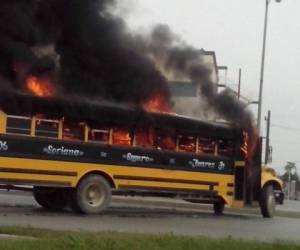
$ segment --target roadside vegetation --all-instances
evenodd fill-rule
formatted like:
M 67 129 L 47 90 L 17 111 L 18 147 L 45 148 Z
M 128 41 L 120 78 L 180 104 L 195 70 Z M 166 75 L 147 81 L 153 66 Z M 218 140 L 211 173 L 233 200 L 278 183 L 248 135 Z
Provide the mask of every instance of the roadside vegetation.
M 260 242 L 235 240 L 231 238 L 223 239 L 212 239 L 204 237 L 188 237 L 169 235 L 152 235 L 136 234 L 109 232 L 103 233 L 71 232 L 60 232 L 28 228 L 24 229 L 20 228 L 0 228 L 0 233 L 11 235 L 18 235 L 23 237 L 17 238 L 4 238 L 0 240 L 0 250 L 15 250 L 19 249 L 28 250 L 26 249 L 43 250 L 66 250 L 70 249 L 75 250 L 97 250 L 161 250 L 203 250 L 213 249 L 224 250 L 248 250 L 252 249 L 261 250 L 300 250 L 300 244 L 284 242 L 270 243 L 264 243 Z

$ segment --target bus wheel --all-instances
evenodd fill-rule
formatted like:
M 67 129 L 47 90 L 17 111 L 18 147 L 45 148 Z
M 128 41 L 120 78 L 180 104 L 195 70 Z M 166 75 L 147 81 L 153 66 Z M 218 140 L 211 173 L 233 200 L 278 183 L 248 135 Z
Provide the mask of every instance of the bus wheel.
M 40 187 L 34 187 L 33 191 L 33 195 L 37 203 L 41 206 L 47 209 L 52 210 L 63 210 L 67 205 L 67 199 L 64 190 L 52 188 Z
M 103 177 L 99 175 L 92 174 L 85 177 L 79 184 L 76 189 L 74 189 L 71 196 L 70 205 L 73 211 L 76 212 L 86 214 L 96 214 L 100 213 L 109 206 L 111 199 L 112 194 L 111 187 L 107 180 Z
M 221 202 L 217 202 L 213 204 L 214 214 L 217 215 L 222 215 L 224 211 L 225 207 L 225 206 L 224 202 L 220 201 Z
M 275 207 L 276 205 L 274 193 L 274 189 L 272 185 L 267 185 L 263 187 L 261 195 L 260 208 L 261 206 L 261 212 L 264 218 L 271 218 L 274 216 L 275 212 Z

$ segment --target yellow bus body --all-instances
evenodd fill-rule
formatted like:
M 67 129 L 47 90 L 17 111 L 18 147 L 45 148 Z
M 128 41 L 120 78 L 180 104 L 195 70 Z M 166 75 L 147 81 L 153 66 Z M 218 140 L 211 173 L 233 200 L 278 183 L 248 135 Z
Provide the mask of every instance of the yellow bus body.
M 65 187 L 76 187 L 79 181 L 87 174 L 97 172 L 108 176 L 116 189 L 123 188 L 148 188 L 160 190 L 187 191 L 194 191 L 199 190 L 203 191 L 214 191 L 225 200 L 228 205 L 232 205 L 233 201 L 234 185 L 234 175 L 228 175 L 177 171 L 136 167 L 116 166 L 108 165 L 84 163 L 67 162 L 48 160 L 42 160 L 2 157 L 0 157 L 0 182 L 15 185 L 33 185 Z M 211 190 L 210 182 L 215 183 L 213 190 Z
M 40 186 L 51 187 L 76 188 L 80 181 L 87 175 L 93 173 L 98 173 L 105 177 L 110 183 L 115 190 L 136 190 L 134 189 L 178 192 L 199 192 L 211 194 L 222 199 L 229 206 L 241 208 L 245 206 L 245 199 L 235 199 L 235 192 L 239 191 L 236 186 L 235 179 L 235 171 L 239 169 L 244 171 L 246 165 L 246 161 L 240 160 L 233 162 L 234 171 L 230 174 L 195 171 L 174 170 L 170 169 L 145 167 L 136 165 L 132 166 L 113 164 L 108 165 L 97 163 L 69 161 L 50 159 L 43 159 L 32 157 L 23 157 L 11 155 L 0 156 L 0 186 Z M 8 115 L 0 110 L 0 136 L 7 136 L 7 122 Z M 281 184 L 277 185 L 278 179 L 270 173 L 267 172 L 262 175 L 262 187 L 269 182 L 275 183 L 277 188 L 282 188 Z M 20 136 L 20 138 L 28 138 L 32 140 L 36 137 L 36 117 L 29 118 L 31 122 L 30 129 L 28 136 Z M 56 142 L 63 142 L 62 137 L 62 121 L 55 121 L 59 124 Z M 84 132 L 84 139 L 82 143 L 89 143 L 88 138 L 89 128 L 85 125 Z M 111 143 L 111 133 L 109 142 Z

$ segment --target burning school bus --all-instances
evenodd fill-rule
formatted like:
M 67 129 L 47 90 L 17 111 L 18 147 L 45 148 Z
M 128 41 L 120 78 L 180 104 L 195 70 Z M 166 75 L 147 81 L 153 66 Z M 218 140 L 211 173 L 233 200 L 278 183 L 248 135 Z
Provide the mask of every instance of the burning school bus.
M 83 101 L 68 101 L 55 98 L 44 98 L 22 94 L 1 93 L 0 131 L 0 183 L 2 188 L 12 189 L 21 186 L 33 186 L 33 193 L 36 200 L 40 205 L 49 209 L 62 209 L 69 205 L 74 211 L 88 214 L 99 213 L 109 206 L 112 194 L 169 197 L 178 198 L 193 202 L 213 204 L 215 213 L 222 214 L 225 205 L 236 207 L 243 207 L 256 201 L 260 202 L 261 210 L 264 217 L 272 217 L 274 212 L 274 189 L 281 189 L 274 179 L 265 179 L 261 186 L 260 155 L 259 147 L 253 159 L 247 159 L 248 146 L 246 133 L 240 128 L 222 124 L 210 123 L 170 114 L 150 113 L 141 109 L 103 104 L 93 104 Z

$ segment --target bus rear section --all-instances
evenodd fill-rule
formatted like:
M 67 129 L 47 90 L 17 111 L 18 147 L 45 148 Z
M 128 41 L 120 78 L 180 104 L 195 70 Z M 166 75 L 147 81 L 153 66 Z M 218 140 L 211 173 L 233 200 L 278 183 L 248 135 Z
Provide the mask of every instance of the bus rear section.
M 84 103 L 68 107 L 69 103 L 64 103 L 59 100 L 47 100 L 20 95 L 12 97 L 17 108 L 11 106 L 3 107 L 0 116 L 0 187 L 9 189 L 32 185 L 35 199 L 40 205 L 49 209 L 63 209 L 68 205 L 76 212 L 89 214 L 100 213 L 109 206 L 112 195 L 148 196 L 177 198 L 193 202 L 213 204 L 215 214 L 222 214 L 224 206 L 243 207 L 256 201 L 261 202 L 260 172 L 258 160 L 247 160 L 245 153 L 246 142 L 244 131 L 229 125 L 210 123 L 183 117 L 166 114 L 149 113 L 137 110 L 104 106 L 92 107 Z M 267 212 L 263 216 L 272 217 L 271 206 L 264 205 Z M 272 191 L 269 187 L 264 193 L 269 202 Z

